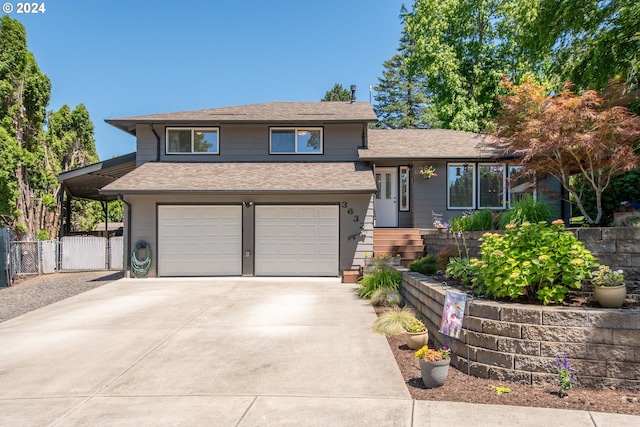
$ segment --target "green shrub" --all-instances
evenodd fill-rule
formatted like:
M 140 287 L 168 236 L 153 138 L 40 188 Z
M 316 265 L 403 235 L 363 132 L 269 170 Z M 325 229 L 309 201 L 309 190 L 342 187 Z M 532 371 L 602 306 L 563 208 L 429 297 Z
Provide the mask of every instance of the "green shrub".
M 457 247 L 452 245 L 449 245 L 444 248 L 440 250 L 437 256 L 438 260 L 438 269 L 444 271 L 445 271 L 451 259 L 457 257 L 461 257 L 460 251 Z
M 511 208 L 503 212 L 500 216 L 498 223 L 499 229 L 505 229 L 507 224 L 514 224 L 519 225 L 526 221 L 533 223 L 543 221 L 550 222 L 552 213 L 549 204 L 540 200 L 535 200 L 531 195 L 527 195 L 520 200 L 514 203 Z
M 438 259 L 433 255 L 427 255 L 413 261 L 409 266 L 409 270 L 413 271 L 418 272 L 425 275 L 430 275 L 435 274 L 438 269 Z
M 375 291 L 380 288 L 390 288 L 398 292 L 402 278 L 402 273 L 387 267 L 381 267 L 374 269 L 368 273 L 361 279 L 360 279 L 358 292 L 360 297 L 369 300 Z
M 490 211 L 487 209 L 482 209 L 484 210 L 474 212 L 470 214 L 465 213 L 461 218 L 451 218 L 451 227 L 454 232 L 463 231 L 485 231 L 492 230 L 492 226 L 493 218 Z
M 450 261 L 446 269 L 446 276 L 458 280 L 464 285 L 468 285 L 472 283 L 473 279 L 477 279 L 478 272 L 477 271 L 477 259 L 471 259 L 464 257 L 455 257 L 450 259 Z
M 550 225 L 545 222 L 534 223 L 524 222 L 519 226 L 508 224 L 504 234 L 487 233 L 483 236 L 480 251 L 483 260 L 474 262 L 478 277 L 472 281 L 477 290 L 486 297 L 501 298 L 506 297 L 514 299 L 523 296 L 530 300 L 537 299 L 545 303 L 562 301 L 569 290 L 580 288 L 582 280 L 590 277 L 590 268 L 596 264 L 593 256 L 573 234 L 565 230 L 562 220 L 556 220 Z
M 40 241 L 50 240 L 49 239 L 49 235 L 47 231 L 45 230 L 40 230 L 37 234 L 36 239 Z

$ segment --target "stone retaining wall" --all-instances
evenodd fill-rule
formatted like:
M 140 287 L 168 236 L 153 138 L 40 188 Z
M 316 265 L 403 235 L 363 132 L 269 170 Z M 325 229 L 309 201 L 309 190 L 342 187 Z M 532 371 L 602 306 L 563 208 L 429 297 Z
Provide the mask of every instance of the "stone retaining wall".
M 423 319 L 429 330 L 429 338 L 436 346 L 449 345 L 452 350 L 452 365 L 462 371 L 478 377 L 527 384 L 557 384 L 557 372 L 556 357 L 566 353 L 576 374 L 576 385 L 593 388 L 610 388 L 640 391 L 640 310 L 630 310 L 588 308 L 580 309 L 504 303 L 476 299 L 467 301 L 461 339 L 453 339 L 438 332 L 446 290 L 441 284 L 421 274 L 403 269 L 402 295 Z
M 576 235 L 593 254 L 597 259 L 599 263 L 609 265 L 613 270 L 620 269 L 624 271 L 629 293 L 640 293 L 640 228 L 634 227 L 609 227 L 605 228 L 593 227 L 567 229 Z M 425 247 L 425 253 L 436 255 L 444 248 L 448 246 L 456 246 L 456 240 L 464 255 L 463 238 L 450 233 L 439 230 L 422 230 Z M 464 242 L 469 249 L 469 257 L 478 257 L 481 242 L 479 240 L 485 232 L 464 232 Z M 502 231 L 492 231 L 500 233 Z

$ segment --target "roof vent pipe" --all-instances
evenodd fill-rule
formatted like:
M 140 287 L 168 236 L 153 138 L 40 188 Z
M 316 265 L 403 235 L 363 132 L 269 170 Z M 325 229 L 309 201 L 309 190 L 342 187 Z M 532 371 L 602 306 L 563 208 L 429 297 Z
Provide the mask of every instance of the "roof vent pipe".
M 356 101 L 356 85 L 352 85 L 350 86 L 351 94 L 351 98 L 350 103 L 355 103 Z

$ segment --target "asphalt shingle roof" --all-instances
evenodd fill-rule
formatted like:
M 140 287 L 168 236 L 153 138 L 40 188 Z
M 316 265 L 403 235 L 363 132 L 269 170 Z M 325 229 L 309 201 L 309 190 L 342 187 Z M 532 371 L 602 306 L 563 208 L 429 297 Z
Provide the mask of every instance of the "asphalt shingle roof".
M 128 132 L 133 132 L 137 123 L 180 123 L 184 124 L 227 123 L 292 123 L 347 122 L 376 122 L 377 118 L 369 102 L 271 102 L 265 103 L 187 111 L 107 119 L 106 122 Z
M 275 192 L 288 193 L 292 192 L 309 193 L 315 192 L 330 193 L 371 193 L 377 191 L 371 168 L 363 163 L 355 162 L 330 163 L 326 162 L 306 163 L 301 162 L 273 163 L 246 163 L 242 162 L 228 163 L 192 163 L 150 162 L 142 165 L 123 177 L 101 189 L 102 194 L 189 193 L 238 193 Z
M 457 158 L 466 159 L 470 158 L 489 159 L 500 157 L 502 150 L 490 144 L 498 141 L 495 137 L 488 135 L 444 129 L 370 129 L 368 133 L 368 149 L 359 149 L 359 159 L 364 160 L 389 159 L 453 159 Z

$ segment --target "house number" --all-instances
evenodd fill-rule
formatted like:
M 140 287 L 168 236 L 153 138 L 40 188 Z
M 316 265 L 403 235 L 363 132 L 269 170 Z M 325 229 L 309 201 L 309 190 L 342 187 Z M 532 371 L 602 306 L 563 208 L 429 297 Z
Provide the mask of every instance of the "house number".
M 353 214 L 353 209 L 351 208 L 350 207 L 347 211 L 348 214 L 351 215 Z

